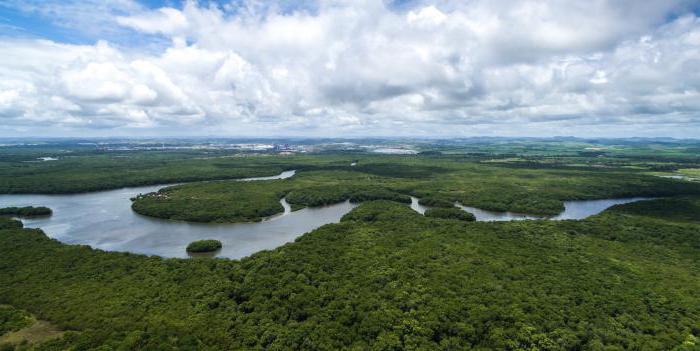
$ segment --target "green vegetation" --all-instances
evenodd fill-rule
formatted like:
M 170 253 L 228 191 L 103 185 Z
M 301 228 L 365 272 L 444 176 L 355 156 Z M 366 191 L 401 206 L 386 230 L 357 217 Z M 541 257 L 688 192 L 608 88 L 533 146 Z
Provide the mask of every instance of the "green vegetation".
M 31 317 L 25 312 L 21 310 L 16 309 L 10 306 L 0 305 L 0 336 L 1 336 L 9 332 L 19 330 L 29 325 L 32 321 Z
M 471 213 L 462 210 L 457 208 L 433 208 L 426 210 L 424 215 L 427 217 L 446 219 L 455 219 L 465 221 L 474 221 L 476 220 L 475 216 Z
M 360 202 L 384 199 L 404 203 L 411 203 L 410 196 L 400 194 L 385 188 L 370 185 L 362 186 L 352 185 L 348 186 L 340 185 L 335 186 L 328 186 L 312 187 L 293 190 L 288 194 L 287 199 L 288 203 L 306 206 L 319 206 L 332 204 L 348 200 L 352 202 Z
M 263 182 L 241 182 L 237 181 L 221 182 L 194 183 L 165 188 L 155 193 L 142 195 L 133 199 L 132 208 L 137 213 L 155 217 L 196 222 L 243 222 L 258 221 L 263 218 L 284 211 L 279 199 L 284 195 L 282 185 L 288 180 L 275 180 Z
M 650 201 L 643 201 L 627 204 L 623 206 L 619 205 L 612 208 L 609 210 L 623 213 L 640 215 L 639 214 L 652 217 L 673 219 L 679 221 L 690 221 L 700 223 L 700 200 L 695 197 L 677 197 L 679 198 L 661 199 Z
M 241 349 L 398 350 L 697 350 L 700 344 L 700 184 L 652 176 L 648 172 L 698 169 L 697 146 L 575 141 L 557 143 L 504 141 L 491 143 L 423 145 L 418 156 L 390 156 L 353 152 L 284 157 L 210 151 L 164 152 L 102 152 L 77 146 L 66 151 L 28 148 L 16 153 L 0 148 L 0 193 L 36 192 L 63 193 L 148 184 L 202 180 L 227 179 L 174 186 L 135 198 L 132 207 L 136 212 L 157 217 L 200 222 L 250 222 L 283 211 L 279 201 L 284 196 L 294 209 L 349 200 L 362 203 L 336 224 L 325 225 L 277 249 L 263 251 L 241 260 L 212 259 L 202 260 L 170 259 L 96 250 L 80 245 L 66 245 L 47 237 L 41 230 L 22 228 L 21 222 L 0 215 L 0 303 L 50 322 L 53 339 L 41 338 L 17 348 L 43 350 L 237 350 Z M 563 200 L 626 197 L 630 196 L 666 196 L 670 197 L 618 206 L 583 221 L 472 222 L 472 216 L 452 206 L 455 201 L 484 209 L 553 215 L 563 209 Z M 241 183 L 229 179 L 275 174 L 293 168 L 299 172 L 291 179 Z M 432 208 L 423 217 L 405 206 L 413 195 Z M 26 162 L 40 156 L 60 156 L 57 162 Z M 7 320 L 17 321 L 16 312 L 7 311 Z
M 41 193 L 48 194 L 85 192 L 111 189 L 123 187 L 198 181 L 216 179 L 230 179 L 276 175 L 295 166 L 295 158 L 269 157 L 234 157 L 228 155 L 200 153 L 188 155 L 160 152 L 130 152 L 128 153 L 114 153 L 69 157 L 64 157 L 57 161 L 45 162 L 0 162 L 0 193 Z
M 192 242 L 187 246 L 186 251 L 194 253 L 213 252 L 222 248 L 222 243 L 217 240 L 201 240 Z
M 162 189 L 158 192 L 140 196 L 133 199 L 132 209 L 138 213 L 155 217 L 196 222 L 237 222 L 258 221 L 266 217 L 282 212 L 283 208 L 279 201 L 283 196 L 296 209 L 308 206 L 320 206 L 349 200 L 355 202 L 383 199 L 406 203 L 410 203 L 410 197 L 388 189 L 384 184 L 393 180 L 389 178 L 356 172 L 337 171 L 304 171 L 290 179 L 250 182 L 228 181 L 219 181 L 188 184 Z
M 419 200 L 419 204 L 425 206 L 431 207 L 450 208 L 454 207 L 454 202 L 447 200 L 442 199 L 433 197 L 425 197 L 420 199 Z
M 41 349 L 53 349 L 47 344 L 43 344 L 48 341 L 59 338 L 65 333 L 49 322 L 37 319 L 23 311 L 15 310 L 18 311 L 22 319 L 12 330 L 0 336 L 0 350 L 5 351 L 17 351 Z
M 15 229 L 22 228 L 23 226 L 22 222 L 17 220 L 15 220 L 9 217 L 4 216 L 0 216 L 0 229 Z
M 432 220 L 417 214 L 404 205 L 388 201 L 363 202 L 339 223 L 322 227 L 278 249 L 261 252 L 241 261 L 164 259 L 131 254 L 103 252 L 83 246 L 64 245 L 33 229 L 0 229 L 0 302 L 25 309 L 69 331 L 61 339 L 45 342 L 38 349 L 299 349 L 335 350 L 340 349 L 531 349 L 554 350 L 591 349 L 693 349 L 680 346 L 700 336 L 700 275 L 700 225 L 656 214 L 652 217 L 627 211 L 624 205 L 584 221 L 469 222 Z
M 640 196 L 670 196 L 684 194 L 700 194 L 700 185 L 652 176 L 633 170 L 584 169 L 515 168 L 471 162 L 457 157 L 381 156 L 366 156 L 361 158 L 361 166 L 349 167 L 350 156 L 329 155 L 320 157 L 312 162 L 308 160 L 306 165 L 296 164 L 299 170 L 293 178 L 283 180 L 251 182 L 223 181 L 195 183 L 166 188 L 157 193 L 136 197 L 132 207 L 138 213 L 155 217 L 200 222 L 233 222 L 256 221 L 284 210 L 278 201 L 284 196 L 295 210 L 307 206 L 321 206 L 349 200 L 355 202 L 375 200 L 389 200 L 406 203 L 410 202 L 409 194 L 418 197 L 424 206 L 452 208 L 455 202 L 487 210 L 549 215 L 555 215 L 564 210 L 563 201 Z
M 42 216 L 52 215 L 52 209 L 45 207 L 39 207 L 27 206 L 25 207 L 10 207 L 0 208 L 0 216 L 4 215 L 5 216 L 11 215 L 23 217 Z

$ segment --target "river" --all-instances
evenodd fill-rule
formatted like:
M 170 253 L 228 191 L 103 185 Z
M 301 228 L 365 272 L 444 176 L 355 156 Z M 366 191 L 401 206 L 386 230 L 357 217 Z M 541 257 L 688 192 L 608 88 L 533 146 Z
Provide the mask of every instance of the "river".
M 342 216 L 357 206 L 348 201 L 318 208 L 306 208 L 292 212 L 284 198 L 280 200 L 285 212 L 255 223 L 217 224 L 192 223 L 159 219 L 140 215 L 132 211 L 130 198 L 140 194 L 153 192 L 169 185 L 157 185 L 125 188 L 107 191 L 64 195 L 0 195 L 0 207 L 17 206 L 47 206 L 53 210 L 53 216 L 21 219 L 26 227 L 40 228 L 50 237 L 68 244 L 81 244 L 108 251 L 118 251 L 166 257 L 188 257 L 185 248 L 192 241 L 204 239 L 219 239 L 224 246 L 215 256 L 238 259 L 263 250 L 273 249 L 292 241 L 301 235 L 328 223 L 338 223 Z M 598 213 L 613 205 L 637 201 L 644 198 L 632 198 L 584 201 L 565 201 L 566 211 L 550 219 L 581 219 Z M 478 221 L 495 221 L 533 219 L 542 219 L 542 217 L 514 213 L 486 211 L 456 204 L 461 209 L 474 213 Z M 296 171 L 286 171 L 276 176 L 239 179 L 239 181 L 255 181 L 291 178 Z M 412 198 L 411 208 L 421 213 L 427 208 L 418 204 L 418 199 Z
M 306 208 L 292 212 L 285 200 L 280 200 L 286 212 L 256 223 L 217 224 L 191 223 L 158 219 L 140 215 L 132 211 L 130 198 L 142 193 L 157 191 L 165 185 L 126 188 L 98 192 L 64 195 L 0 195 L 0 207 L 13 206 L 47 206 L 53 210 L 53 216 L 21 219 L 26 227 L 41 228 L 50 237 L 69 244 L 82 244 L 108 251 L 122 251 L 167 257 L 188 257 L 185 248 L 192 241 L 204 239 L 216 239 L 223 243 L 223 249 L 217 253 L 217 257 L 241 258 L 262 250 L 273 249 L 292 241 L 302 234 L 329 223 L 335 223 L 355 206 L 348 201 L 319 208 Z M 294 175 L 295 171 L 288 171 L 276 176 L 240 179 L 239 181 L 271 180 L 288 178 Z
M 477 221 L 501 221 L 524 220 L 536 220 L 540 219 L 555 220 L 574 220 L 583 219 L 601 212 L 614 205 L 630 203 L 650 199 L 642 197 L 635 197 L 631 198 L 606 199 L 596 200 L 580 200 L 564 201 L 565 210 L 556 216 L 541 216 L 510 212 L 504 212 L 490 211 L 455 203 L 455 206 L 470 213 L 474 214 Z M 419 213 L 424 214 L 428 207 L 419 204 L 417 198 L 411 196 L 411 208 Z

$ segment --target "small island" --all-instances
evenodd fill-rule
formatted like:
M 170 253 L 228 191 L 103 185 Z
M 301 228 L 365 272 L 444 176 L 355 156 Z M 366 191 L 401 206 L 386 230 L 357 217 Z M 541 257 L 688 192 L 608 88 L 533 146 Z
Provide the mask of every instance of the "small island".
M 426 211 L 424 215 L 427 217 L 446 219 L 455 219 L 465 221 L 475 221 L 476 219 L 472 213 L 464 211 L 460 209 L 456 208 L 431 208 Z
M 187 246 L 186 251 L 189 253 L 207 253 L 216 251 L 222 248 L 222 244 L 220 241 L 211 239 L 209 240 L 201 240 L 192 242 Z
M 10 207 L 0 208 L 0 215 L 13 216 L 27 217 L 44 216 L 48 216 L 52 214 L 52 210 L 50 208 L 41 206 L 42 207 L 25 206 L 27 207 Z

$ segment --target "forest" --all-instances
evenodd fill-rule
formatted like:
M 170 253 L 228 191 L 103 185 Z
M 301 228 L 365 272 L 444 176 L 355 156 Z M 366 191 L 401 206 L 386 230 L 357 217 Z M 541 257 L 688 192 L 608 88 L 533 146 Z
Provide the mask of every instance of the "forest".
M 194 182 L 170 186 L 132 199 L 133 211 L 154 217 L 199 222 L 253 222 L 283 211 L 280 199 L 285 198 L 294 210 L 346 201 L 360 203 L 337 223 L 324 225 L 283 246 L 236 260 L 212 258 L 178 259 L 99 250 L 83 245 L 67 245 L 15 219 L 17 208 L 0 217 L 0 350 L 595 350 L 700 350 L 700 183 L 660 177 L 658 164 L 678 164 L 678 169 L 695 169 L 695 159 L 669 152 L 645 159 L 634 152 L 589 156 L 558 150 L 515 150 L 511 144 L 502 147 L 515 154 L 487 154 L 484 145 L 477 155 L 448 153 L 448 146 L 414 156 L 393 156 L 353 152 L 288 156 L 185 153 L 142 152 L 110 154 L 75 150 L 81 156 L 43 163 L 26 163 L 22 157 L 0 153 L 0 193 L 74 193 L 143 184 Z M 453 207 L 454 201 L 479 208 L 549 215 L 560 212 L 566 200 L 622 197 L 647 196 L 655 199 L 614 206 L 599 214 L 582 220 L 477 222 L 472 215 Z M 27 329 L 33 320 L 48 321 L 62 332 L 48 338 L 22 343 L 3 342 L 3 336 Z M 292 178 L 242 183 L 238 178 L 273 175 L 289 169 L 298 171 Z M 430 208 L 423 216 L 408 207 L 413 195 Z M 602 161 L 607 167 L 590 166 Z
M 6 216 L 11 215 L 23 217 L 44 216 L 51 215 L 52 213 L 51 209 L 41 206 L 39 207 L 27 206 L 25 207 L 12 207 L 0 208 L 0 216 Z
M 165 188 L 155 193 L 141 195 L 134 199 L 132 207 L 137 213 L 154 217 L 199 222 L 241 222 L 256 221 L 284 211 L 279 201 L 283 196 L 295 209 L 333 204 L 347 200 L 354 202 L 377 200 L 389 200 L 410 204 L 410 196 L 419 197 L 421 206 L 453 208 L 455 202 L 487 210 L 516 212 L 543 215 L 555 215 L 564 210 L 564 201 L 609 198 L 671 196 L 685 194 L 700 194 L 700 183 L 681 182 L 625 169 L 533 169 L 513 168 L 467 161 L 451 157 L 363 157 L 360 166 L 350 166 L 350 161 L 340 161 L 338 156 L 326 156 L 307 164 L 289 162 L 287 168 L 297 167 L 297 174 L 289 179 L 258 182 L 242 182 L 231 180 L 189 183 Z
M 200 240 L 192 242 L 186 247 L 186 251 L 195 253 L 212 252 L 222 248 L 222 243 L 217 240 L 206 239 L 208 240 Z
M 465 221 L 474 221 L 476 220 L 475 216 L 471 213 L 462 210 L 457 208 L 442 208 L 438 207 L 429 209 L 423 214 L 427 217 L 447 219 L 455 219 Z
M 656 211 L 650 217 L 632 205 L 622 205 L 584 221 L 467 222 L 423 217 L 399 203 L 383 200 L 366 202 L 345 216 L 341 223 L 324 226 L 276 250 L 261 252 L 239 261 L 218 259 L 198 260 L 169 259 L 95 250 L 88 247 L 61 244 L 35 229 L 1 229 L 0 242 L 0 302 L 51 321 L 67 331 L 63 337 L 33 347 L 39 350 L 84 349 L 203 350 L 244 349 L 372 349 L 376 350 L 423 349 L 466 349 L 545 350 L 604 349 L 697 350 L 700 314 L 700 223 L 694 220 L 670 218 Z M 664 207 L 700 203 L 698 197 L 664 201 Z M 659 207 L 653 199 L 646 206 Z

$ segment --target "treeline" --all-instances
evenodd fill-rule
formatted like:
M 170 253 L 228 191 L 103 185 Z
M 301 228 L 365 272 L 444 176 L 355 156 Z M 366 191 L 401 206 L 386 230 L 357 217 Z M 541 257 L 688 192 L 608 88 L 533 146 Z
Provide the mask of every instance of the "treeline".
M 697 197 L 678 197 L 671 198 L 643 201 L 622 205 L 618 205 L 611 208 L 610 211 L 654 217 L 682 221 L 700 222 L 700 199 Z
M 427 217 L 437 218 L 444 219 L 454 219 L 464 221 L 475 221 L 476 219 L 472 213 L 453 207 L 454 208 L 432 208 L 427 210 L 424 214 Z
M 10 207 L 0 208 L 0 216 L 18 216 L 22 217 L 43 216 L 51 215 L 53 211 L 49 208 L 45 207 L 39 207 L 28 206 L 24 207 Z
M 454 207 L 454 201 L 451 201 L 439 198 L 433 197 L 424 197 L 419 199 L 419 204 L 424 206 L 431 207 L 449 208 Z
M 0 230 L 5 229 L 19 229 L 23 228 L 23 223 L 20 221 L 4 216 L 0 216 Z
M 254 222 L 284 211 L 283 206 L 279 203 L 279 199 L 284 196 L 285 179 L 260 182 L 219 181 L 202 183 L 188 184 L 165 188 L 153 193 L 140 195 L 133 199 L 132 208 L 137 213 L 159 218 L 197 222 Z
M 213 240 L 200 240 L 191 242 L 186 248 L 186 252 L 199 253 L 212 252 L 218 250 L 222 248 L 222 243 L 217 240 Z
M 214 180 L 270 176 L 301 166 L 326 161 L 300 157 L 226 157 L 219 154 L 194 153 L 185 155 L 176 152 L 166 153 L 140 152 L 132 152 L 123 154 L 104 154 L 93 156 L 65 157 L 57 161 L 45 162 L 0 162 L 0 194 L 38 193 L 45 194 L 61 194 L 97 191 L 126 187 Z
M 296 189 L 287 194 L 286 199 L 290 204 L 294 204 L 313 207 L 327 205 L 349 200 L 356 203 L 374 200 L 389 200 L 404 203 L 411 203 L 410 196 L 398 193 L 385 188 L 374 186 L 360 186 L 334 185 L 332 186 L 322 186 Z

